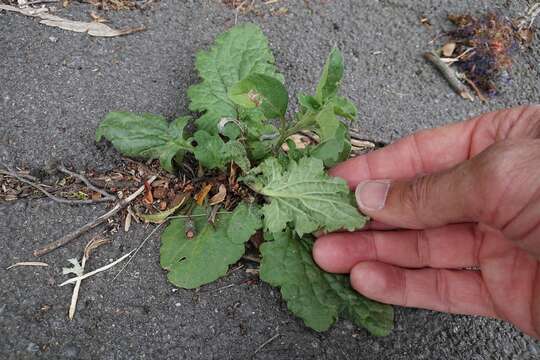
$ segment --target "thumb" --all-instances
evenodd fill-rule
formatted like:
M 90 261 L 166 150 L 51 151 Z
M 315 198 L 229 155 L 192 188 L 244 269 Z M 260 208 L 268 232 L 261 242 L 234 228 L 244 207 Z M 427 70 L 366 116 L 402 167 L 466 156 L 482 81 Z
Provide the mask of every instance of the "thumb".
M 443 172 L 421 176 L 408 180 L 369 180 L 359 183 L 356 189 L 355 194 L 358 206 L 361 211 L 373 219 L 386 224 L 402 228 L 419 229 L 440 226 L 451 223 L 474 221 L 478 213 L 475 205 L 479 203 L 478 196 L 474 190 L 476 186 L 471 176 L 468 161 L 461 165 Z
M 514 141 L 505 140 L 492 145 L 476 156 L 444 171 L 407 180 L 370 180 L 362 182 L 357 186 L 355 194 L 360 210 L 375 220 L 394 227 L 417 229 L 441 226 L 452 223 L 471 222 L 480 222 L 500 230 L 511 240 L 534 239 L 538 236 L 538 217 L 540 206 L 540 140 Z

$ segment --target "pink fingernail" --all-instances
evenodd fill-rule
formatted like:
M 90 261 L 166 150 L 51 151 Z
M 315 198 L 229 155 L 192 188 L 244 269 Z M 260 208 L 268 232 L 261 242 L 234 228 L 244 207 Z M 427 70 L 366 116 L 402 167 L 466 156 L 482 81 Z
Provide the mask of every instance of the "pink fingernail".
M 390 180 L 367 180 L 369 181 L 364 181 L 358 184 L 356 188 L 355 194 L 358 206 L 361 210 L 372 211 L 378 211 L 384 208 L 386 200 L 390 186 Z

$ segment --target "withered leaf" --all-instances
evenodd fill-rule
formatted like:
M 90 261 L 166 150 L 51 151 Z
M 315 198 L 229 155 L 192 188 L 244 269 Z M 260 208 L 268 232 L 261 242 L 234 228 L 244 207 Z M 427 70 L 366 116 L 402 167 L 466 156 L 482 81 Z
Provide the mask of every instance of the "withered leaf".
M 206 184 L 194 197 L 194 198 L 196 202 L 199 206 L 202 205 L 212 187 L 212 185 L 210 184 Z
M 225 200 L 227 193 L 227 191 L 225 185 L 221 184 L 219 187 L 218 193 L 217 193 L 210 198 L 210 204 L 211 206 L 219 204 Z

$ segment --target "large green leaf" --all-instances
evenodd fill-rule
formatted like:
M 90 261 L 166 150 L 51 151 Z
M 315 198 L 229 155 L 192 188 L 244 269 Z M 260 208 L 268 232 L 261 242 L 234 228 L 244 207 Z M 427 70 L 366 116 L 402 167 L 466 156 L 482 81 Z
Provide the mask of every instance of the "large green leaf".
M 314 158 L 303 158 L 298 161 L 290 160 L 287 170 L 283 168 L 276 159 L 269 158 L 259 167 L 263 174 L 258 178 L 259 183 L 251 184 L 257 191 L 265 196 L 270 203 L 263 206 L 263 210 L 265 227 L 271 232 L 279 232 L 285 229 L 288 223 L 301 236 L 306 233 L 311 233 L 317 230 L 332 231 L 343 229 L 353 230 L 361 228 L 365 224 L 366 220 L 352 204 L 349 188 L 343 179 L 330 177 L 326 174 L 321 160 Z
M 325 63 L 321 77 L 316 90 L 316 99 L 320 104 L 324 104 L 326 100 L 333 97 L 337 94 L 344 71 L 343 58 L 341 52 L 335 47 L 330 53 Z
M 244 243 L 246 238 L 250 238 L 256 231 L 262 228 L 262 215 L 259 206 L 255 204 L 248 205 L 244 203 L 237 206 L 230 220 L 227 231 L 227 234 L 233 243 Z
M 232 161 L 236 163 L 243 171 L 247 171 L 249 169 L 250 165 L 244 146 L 239 141 L 231 140 L 226 143 L 223 140 L 219 135 L 213 135 L 203 130 L 199 130 L 194 134 L 194 138 L 197 143 L 197 145 L 193 151 L 196 158 L 203 167 L 210 169 L 224 169 Z
M 310 239 L 302 239 L 295 237 L 289 232 L 273 234 L 274 240 L 263 243 L 260 249 L 262 256 L 262 260 L 260 268 L 260 278 L 271 285 L 279 287 L 290 311 L 304 320 L 306 325 L 317 331 L 325 331 L 335 322 L 339 315 L 346 317 L 356 324 L 365 328 L 374 335 L 381 336 L 388 335 L 393 326 L 393 310 L 391 306 L 375 302 L 358 294 L 350 287 L 348 277 L 343 275 L 337 275 L 324 272 L 313 262 L 311 254 L 312 243 Z
M 191 86 L 188 90 L 188 95 L 191 101 L 190 110 L 205 113 L 196 122 L 198 127 L 214 134 L 218 131 L 217 124 L 221 118 L 232 118 L 240 120 L 244 117 L 248 117 L 253 121 L 261 121 L 265 118 L 259 108 L 238 110 L 236 105 L 229 99 L 228 94 L 229 89 L 240 80 L 253 73 L 264 74 L 283 81 L 283 77 L 278 73 L 274 63 L 274 58 L 268 46 L 267 40 L 260 28 L 253 24 L 242 24 L 234 27 L 216 38 L 215 42 L 209 51 L 202 51 L 197 54 L 196 67 L 203 81 L 199 84 Z
M 173 170 L 173 158 L 181 160 L 186 151 L 193 151 L 193 147 L 189 139 L 185 139 L 183 132 L 185 127 L 189 120 L 189 117 L 182 117 L 178 118 L 169 124 L 163 117 L 150 114 L 137 114 L 126 112 L 110 112 L 101 123 L 96 131 L 96 141 L 100 141 L 103 137 L 110 141 L 117 150 L 126 156 L 143 158 L 144 159 L 159 159 L 162 167 L 171 173 Z
M 230 219 L 236 214 L 218 214 L 214 224 L 210 224 L 206 215 L 206 210 L 201 207 L 196 207 L 192 214 L 192 219 L 196 236 L 190 240 L 186 236 L 186 219 L 173 219 L 161 236 L 160 263 L 163 268 L 169 271 L 168 276 L 169 281 L 175 285 L 184 288 L 195 288 L 213 281 L 226 274 L 229 265 L 238 261 L 243 254 L 245 249 L 244 244 L 250 237 L 247 232 L 240 232 L 235 235 L 234 239 L 228 236 L 228 230 Z M 235 212 L 242 208 L 246 205 L 240 205 Z
M 229 89 L 229 98 L 235 103 L 248 109 L 259 108 L 267 119 L 280 118 L 284 117 L 288 106 L 288 93 L 281 81 L 268 75 L 260 74 L 251 74 L 238 82 Z

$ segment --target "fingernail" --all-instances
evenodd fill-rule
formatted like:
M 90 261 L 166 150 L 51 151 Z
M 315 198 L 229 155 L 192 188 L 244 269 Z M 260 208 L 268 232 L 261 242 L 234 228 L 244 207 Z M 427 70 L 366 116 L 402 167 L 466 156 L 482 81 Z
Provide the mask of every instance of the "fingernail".
M 374 211 L 380 210 L 384 208 L 389 188 L 390 188 L 390 180 L 367 180 L 369 181 L 364 181 L 357 185 L 355 193 L 356 198 L 358 206 L 361 210 Z

